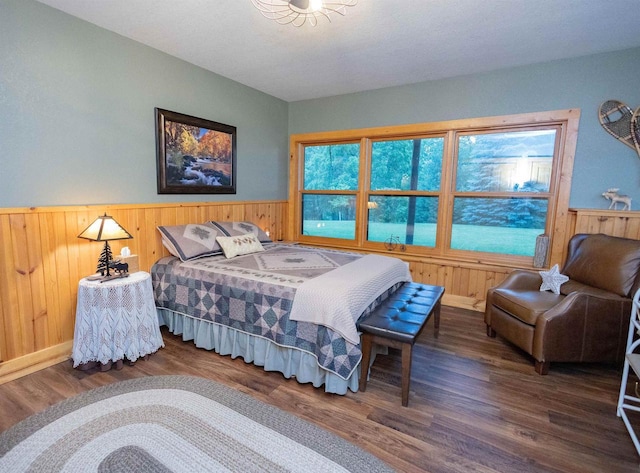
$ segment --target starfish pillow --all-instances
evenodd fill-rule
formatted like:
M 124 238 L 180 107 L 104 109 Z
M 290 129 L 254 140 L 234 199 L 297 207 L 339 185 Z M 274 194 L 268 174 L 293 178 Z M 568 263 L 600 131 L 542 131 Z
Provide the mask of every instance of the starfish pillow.
M 540 291 L 550 290 L 556 294 L 560 294 L 560 286 L 569 279 L 566 275 L 560 274 L 558 264 L 556 264 L 548 271 L 540 271 L 539 273 L 542 278 L 542 283 L 540 287 Z

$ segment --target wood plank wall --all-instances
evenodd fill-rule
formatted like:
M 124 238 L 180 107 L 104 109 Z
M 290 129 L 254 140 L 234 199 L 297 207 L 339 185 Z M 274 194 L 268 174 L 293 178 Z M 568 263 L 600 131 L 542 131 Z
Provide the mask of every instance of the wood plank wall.
M 157 258 L 169 254 L 162 245 L 157 226 L 204 222 L 208 220 L 250 220 L 270 233 L 272 240 L 283 239 L 287 201 L 250 202 L 86 206 L 0 209 L 0 382 L 8 381 L 68 358 L 72 348 L 78 280 L 94 272 L 104 244 L 76 238 L 97 217 L 106 212 L 130 232 L 134 239 L 111 242 L 113 254 L 119 254 L 122 246 L 128 246 L 133 254 L 139 255 L 140 270 L 148 271 Z
M 635 239 L 640 239 L 640 212 L 631 211 L 598 210 L 588 209 L 570 209 L 575 215 L 575 223 L 572 234 L 581 233 L 603 233 L 609 235 Z
M 487 289 L 501 283 L 515 267 L 506 265 L 496 265 L 448 260 L 444 259 L 409 257 L 399 253 L 392 254 L 408 262 L 414 281 L 422 283 L 444 286 L 446 290 L 443 299 L 443 304 L 484 312 Z M 561 265 L 565 261 L 568 240 L 576 233 L 603 233 L 609 235 L 635 239 L 640 239 L 640 212 L 588 209 L 569 209 L 566 227 L 558 231 L 553 246 L 559 249 L 557 261 L 552 261 L 551 265 L 556 262 Z
M 477 311 L 484 311 L 484 303 L 487 290 L 503 281 L 513 268 L 485 265 L 487 264 L 458 263 L 442 260 L 443 261 L 432 260 L 426 261 L 410 260 L 399 255 L 395 255 L 409 262 L 410 270 L 414 281 L 425 284 L 437 285 L 445 287 L 445 293 L 443 297 L 443 304 L 455 307 L 459 307 Z
M 78 239 L 77 235 L 97 217 L 105 212 L 112 216 L 133 235 L 134 239 L 112 242 L 113 253 L 118 255 L 123 245 L 139 256 L 140 270 L 148 270 L 159 257 L 167 254 L 155 226 L 203 222 L 209 220 L 249 220 L 270 231 L 273 240 L 287 239 L 286 230 L 287 201 L 282 201 L 178 204 L 145 204 L 36 208 L 0 209 L 0 384 L 69 358 L 72 346 L 78 280 L 94 271 L 103 244 Z M 500 283 L 512 271 L 513 267 L 434 259 L 397 256 L 409 262 L 414 281 L 445 286 L 446 290 L 443 302 L 447 305 L 483 311 L 487 289 Z M 599 233 L 640 239 L 640 212 L 572 209 L 569 215 L 564 241 L 560 243 L 565 247 L 569 237 L 576 233 Z

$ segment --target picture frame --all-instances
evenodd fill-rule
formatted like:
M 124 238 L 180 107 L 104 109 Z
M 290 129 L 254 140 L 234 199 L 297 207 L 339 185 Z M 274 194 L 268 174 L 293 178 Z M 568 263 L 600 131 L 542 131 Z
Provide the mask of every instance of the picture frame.
M 157 194 L 236 194 L 236 148 L 237 134 L 236 127 L 155 107 L 156 125 L 157 173 Z

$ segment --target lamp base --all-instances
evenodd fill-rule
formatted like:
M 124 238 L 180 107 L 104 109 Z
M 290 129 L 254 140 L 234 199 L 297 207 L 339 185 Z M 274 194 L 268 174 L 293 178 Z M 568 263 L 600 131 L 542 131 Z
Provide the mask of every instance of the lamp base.
M 116 279 L 125 278 L 129 276 L 129 273 L 113 273 L 109 275 L 104 275 L 96 274 L 85 277 L 86 281 L 95 281 L 104 282 Z
M 95 275 L 91 275 L 84 278 L 85 279 L 89 281 L 98 281 L 104 278 L 104 276 L 97 274 L 93 274 Z
M 129 273 L 123 273 L 121 274 L 112 274 L 108 276 L 101 277 L 100 282 L 101 283 L 109 281 L 115 279 L 125 278 L 129 276 Z

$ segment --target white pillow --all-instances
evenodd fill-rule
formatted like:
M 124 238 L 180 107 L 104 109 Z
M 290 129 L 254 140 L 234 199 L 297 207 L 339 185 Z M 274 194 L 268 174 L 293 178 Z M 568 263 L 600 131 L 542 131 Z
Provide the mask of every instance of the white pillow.
M 216 240 L 224 253 L 226 258 L 231 258 L 236 256 L 249 254 L 264 251 L 264 248 L 255 234 L 245 234 L 243 235 L 225 237 L 217 236 Z
M 542 278 L 542 283 L 540 287 L 540 291 L 550 290 L 556 294 L 560 294 L 560 288 L 563 283 L 570 279 L 566 275 L 560 274 L 558 264 L 556 264 L 548 271 L 540 271 L 539 273 Z

